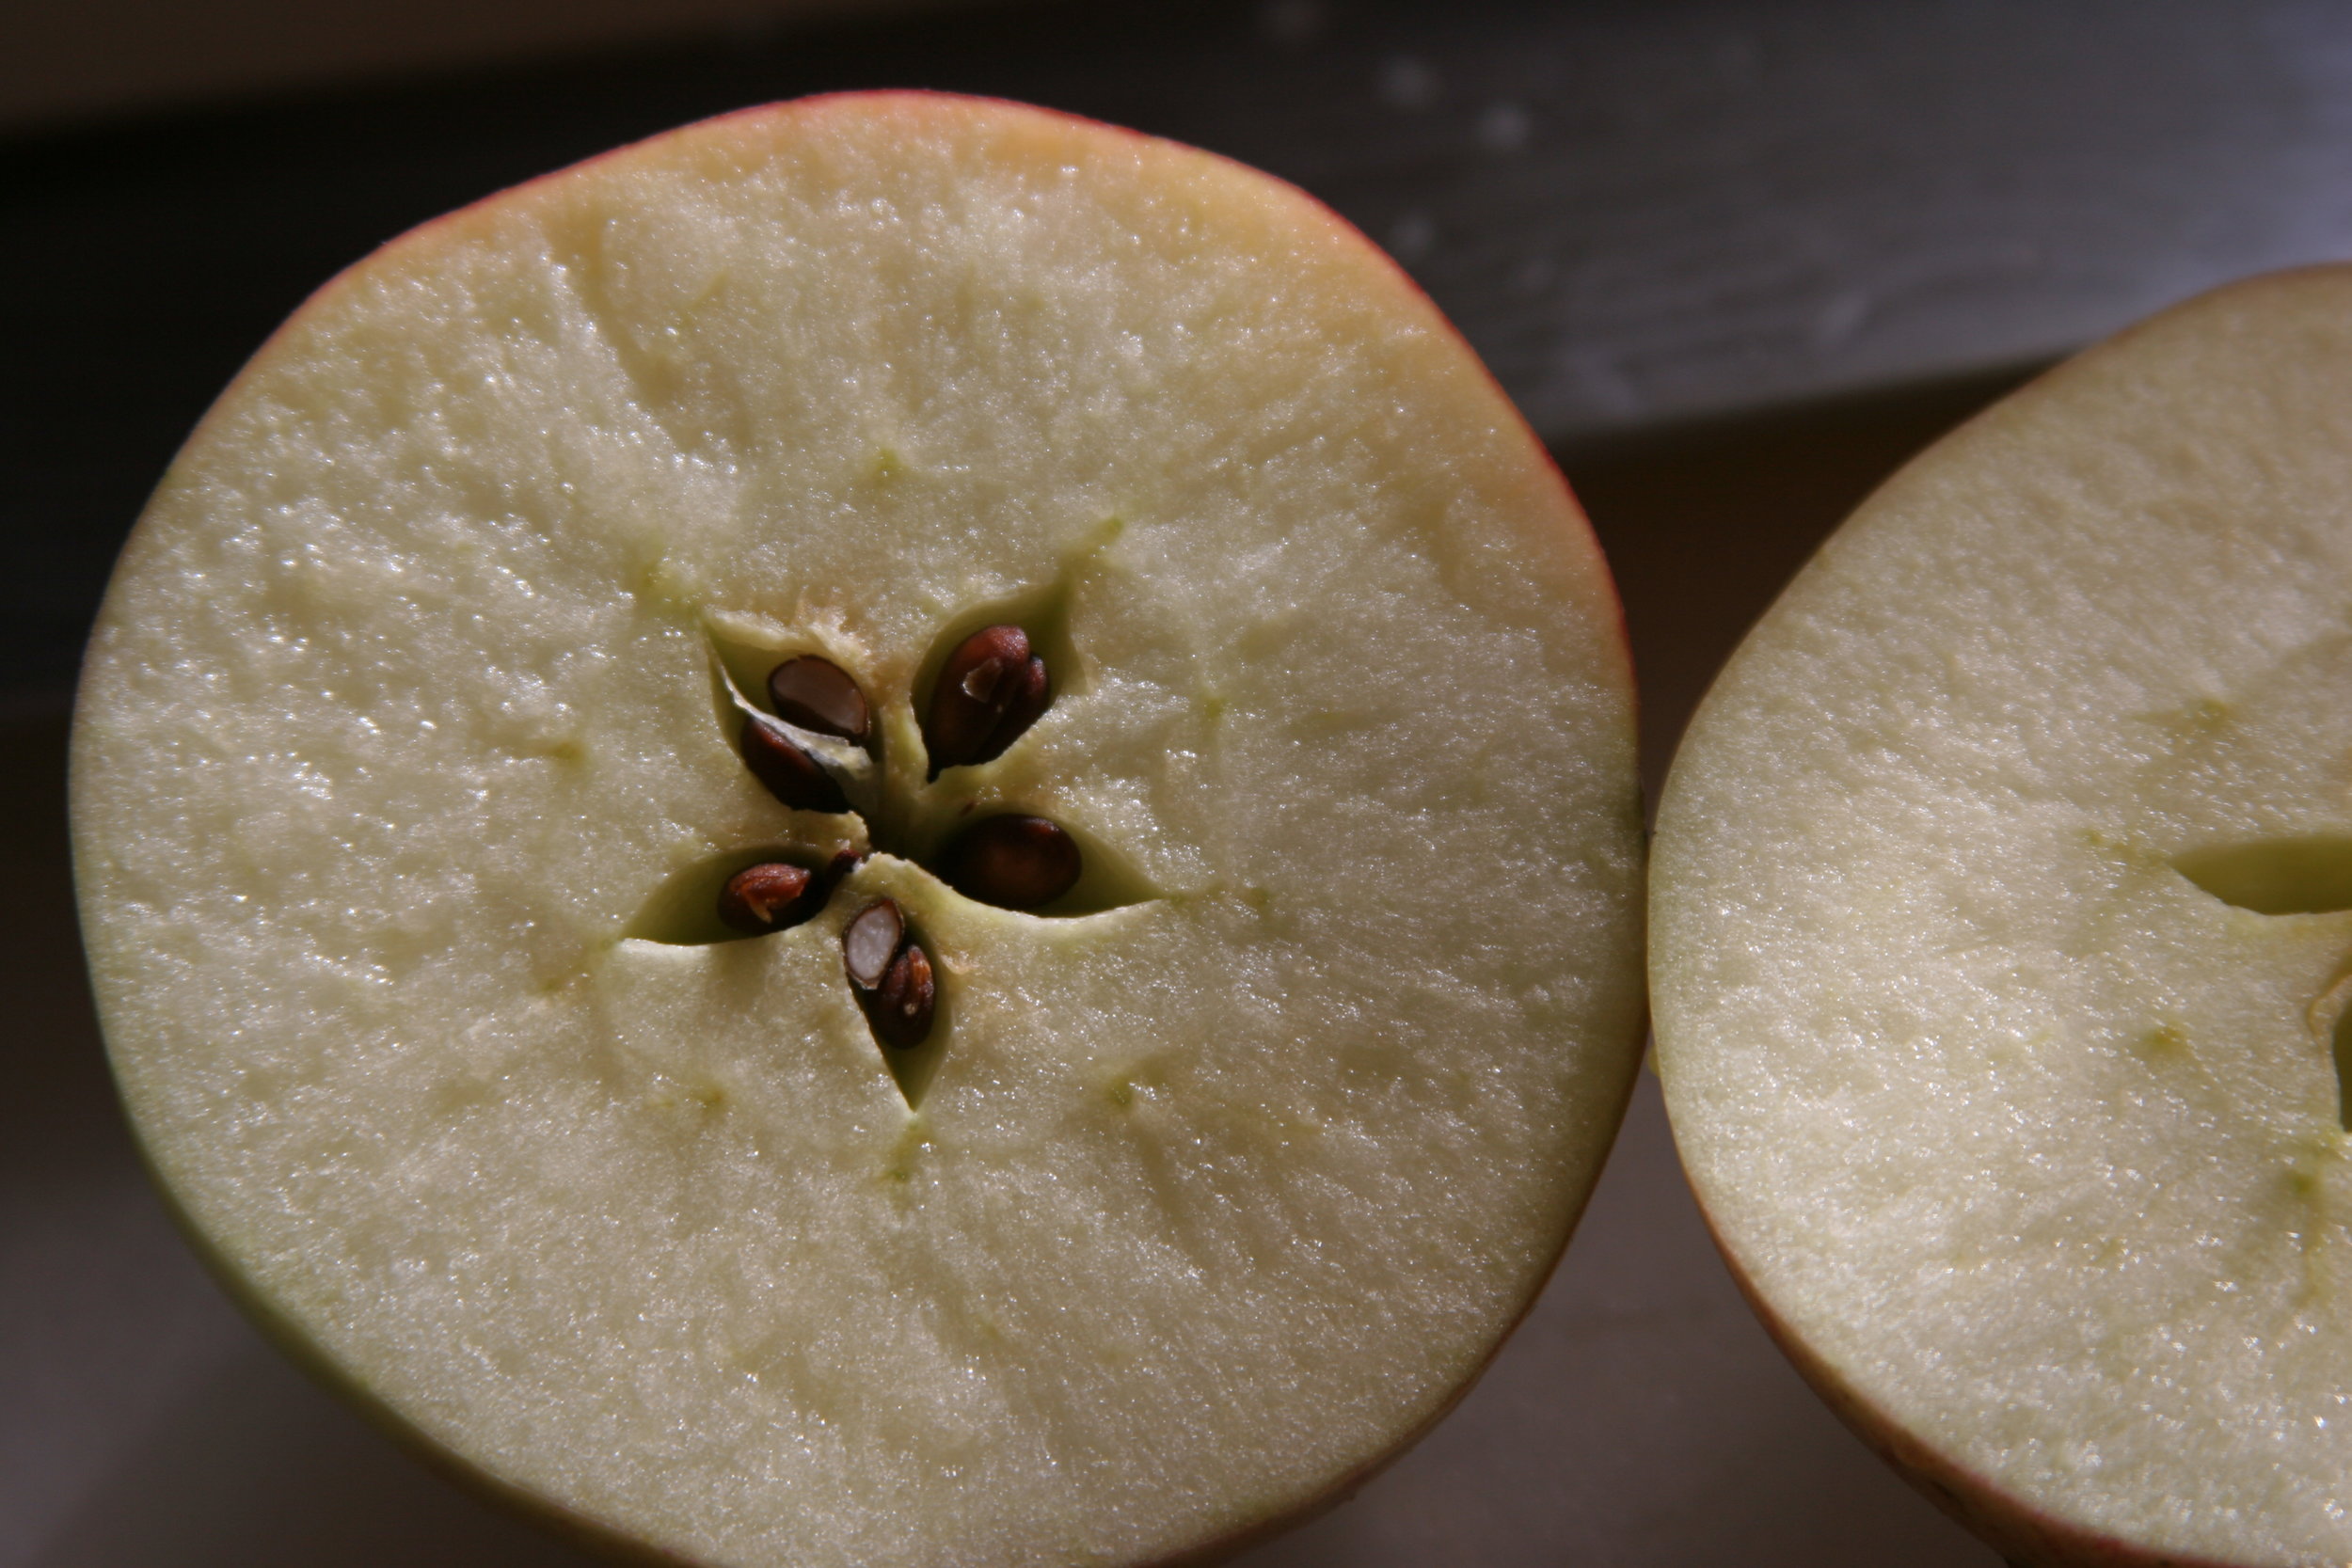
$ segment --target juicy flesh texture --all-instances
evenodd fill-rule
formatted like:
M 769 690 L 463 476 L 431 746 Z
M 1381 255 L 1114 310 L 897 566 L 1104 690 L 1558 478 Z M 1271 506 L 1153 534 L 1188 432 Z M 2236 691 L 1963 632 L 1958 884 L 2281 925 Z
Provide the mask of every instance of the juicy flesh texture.
M 208 1241 L 296 1335 L 428 1438 L 555 1507 L 691 1558 L 731 1563 L 1110 1561 L 1168 1553 L 1281 1515 L 1376 1458 L 1443 1408 L 1539 1286 L 1599 1166 L 1629 1087 L 1641 1011 L 1629 677 L 1603 567 L 1542 452 L 1433 309 L 1364 242 L 1291 189 L 1203 154 L 1009 105 L 885 96 L 818 102 L 694 127 L 469 210 L 393 245 L 325 290 L 249 366 L 176 464 L 125 554 L 90 652 L 74 754 L 76 845 L 96 985 L 119 1081 L 159 1170 Z M 890 797 L 881 844 L 815 922 L 756 941 L 678 945 L 623 934 L 682 867 L 861 839 L 849 819 L 790 814 L 751 778 L 712 700 L 711 648 L 752 667 L 815 651 L 854 674 L 873 705 Z M 999 760 L 925 784 L 914 688 L 926 660 L 1008 606 L 1047 605 L 1061 642 L 1052 709 Z M 1123 879 L 1092 915 L 1025 915 L 966 902 L 909 861 L 968 804 L 1051 816 Z M 843 981 L 842 925 L 878 895 L 897 898 L 940 969 L 936 1047 L 912 1110 Z
M 1772 1313 L 1864 1404 L 2024 1507 L 2144 1545 L 2246 1563 L 2343 1561 L 2352 1544 L 2352 1177 L 2330 1037 L 2352 987 L 2352 884 L 2342 873 L 2352 806 L 2352 271 L 2261 279 L 2188 305 L 2071 364 L 1965 428 L 1897 478 L 1824 549 L 1744 646 L 1692 725 L 1667 788 L 1656 845 L 1652 974 L 1659 1056 L 1678 1142 L 1716 1230 Z

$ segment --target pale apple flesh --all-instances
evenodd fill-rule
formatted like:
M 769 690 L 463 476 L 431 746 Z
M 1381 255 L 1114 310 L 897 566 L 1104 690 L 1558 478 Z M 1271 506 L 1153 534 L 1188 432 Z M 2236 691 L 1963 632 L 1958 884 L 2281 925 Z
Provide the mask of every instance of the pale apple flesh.
M 1653 885 L 1652 989 L 1661 1074 L 1693 1188 L 1759 1310 L 1836 1406 L 2004 1550 L 2027 1562 L 2288 1564 L 2352 1557 L 2352 1163 L 2337 1060 L 2352 960 L 2352 270 L 2321 270 L 2249 282 L 2182 307 L 2068 364 L 1952 436 L 1888 483 L 1821 552 L 1745 643 L 1692 725 L 1661 806 Z
M 1386 1455 L 1456 1397 L 1543 1281 L 1597 1174 L 1628 1093 L 1643 1009 L 1629 673 L 1606 569 L 1548 458 L 1438 314 L 1359 235 L 1289 187 L 1205 154 L 1035 110 L 926 95 L 866 95 L 784 105 L 688 129 L 478 205 L 397 242 L 323 290 L 243 373 L 180 457 L 125 553 L 89 654 L 75 738 L 73 802 L 83 915 L 115 1070 L 156 1169 L 226 1269 L 336 1374 L 501 1488 L 677 1559 L 732 1564 L 1125 1562 L 1191 1552 L 1289 1516 Z M 818 737 L 858 816 L 787 811 L 738 754 L 739 706 L 777 662 L 813 653 L 852 676 L 874 715 L 870 748 Z M 1053 670 L 1052 706 L 997 759 L 928 780 L 917 707 L 946 649 L 993 621 L 1023 624 Z M 1044 815 L 1086 850 L 1080 886 L 1039 915 L 969 902 L 920 864 L 974 811 Z M 887 895 L 938 965 L 938 1023 L 918 1051 L 885 1053 L 843 977 L 844 924 Z M 774 852 L 818 866 L 841 848 L 872 849 L 818 918 L 769 937 L 723 941 L 707 898 L 733 871 Z

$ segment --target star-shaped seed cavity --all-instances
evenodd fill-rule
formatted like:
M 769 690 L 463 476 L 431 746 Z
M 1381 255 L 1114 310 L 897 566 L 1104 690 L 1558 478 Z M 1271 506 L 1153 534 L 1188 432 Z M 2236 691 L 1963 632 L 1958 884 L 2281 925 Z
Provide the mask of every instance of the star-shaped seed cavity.
M 872 699 L 848 669 L 818 653 L 797 653 L 764 672 L 765 710 L 746 700 L 731 675 L 724 678 L 730 710 L 739 723 L 735 745 L 746 767 L 775 799 L 794 812 L 856 818 L 846 837 L 883 849 L 898 850 L 889 840 L 911 814 L 889 798 L 891 773 L 878 766 L 882 736 Z M 1002 621 L 968 634 L 948 650 L 919 709 L 923 792 L 947 769 L 982 766 L 1002 757 L 1050 709 L 1056 689 L 1047 662 L 1024 626 Z M 1015 811 L 982 816 L 963 825 L 930 853 L 905 855 L 960 894 L 977 902 L 1023 911 L 1053 911 L 1086 877 L 1086 855 L 1075 836 L 1047 816 Z M 930 950 L 900 904 L 885 897 L 861 908 L 841 929 L 843 974 L 877 1042 L 888 1053 L 909 1053 L 928 1039 L 938 1017 L 937 978 Z M 730 871 L 715 892 L 717 920 L 728 934 L 756 938 L 788 930 L 820 914 L 862 854 L 786 845 L 768 854 L 730 856 Z

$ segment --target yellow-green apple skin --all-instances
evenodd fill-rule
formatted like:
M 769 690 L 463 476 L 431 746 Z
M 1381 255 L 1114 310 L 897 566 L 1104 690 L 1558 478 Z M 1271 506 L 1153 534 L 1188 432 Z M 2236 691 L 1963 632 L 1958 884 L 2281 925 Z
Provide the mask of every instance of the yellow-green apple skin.
M 74 735 L 72 804 L 82 915 L 113 1067 L 153 1169 L 219 1266 L 276 1329 L 396 1426 L 500 1491 L 670 1560 L 723 1565 L 1132 1563 L 1212 1551 L 1296 1516 L 1391 1454 L 1458 1398 L 1546 1278 L 1595 1180 L 1629 1093 L 1644 1013 L 1630 672 L 1606 567 L 1554 467 L 1466 346 L 1387 258 L 1295 189 L 1206 153 L 1036 109 L 946 96 L 882 92 L 780 104 L 687 128 L 497 197 L 401 238 L 322 289 L 247 366 L 179 456 L 124 552 L 90 648 Z M 871 746 L 829 743 L 855 813 L 789 810 L 747 769 L 737 737 L 770 666 L 813 654 L 852 677 L 874 712 Z M 929 775 L 921 704 L 959 638 L 1020 624 L 1050 667 L 1051 706 L 995 760 Z M 967 817 L 1043 815 L 1085 850 L 1078 889 L 1035 914 L 969 901 L 927 870 Z M 844 924 L 887 895 L 935 966 L 938 1015 L 919 1048 L 885 1050 L 844 979 Z M 771 936 L 720 942 L 710 894 L 763 852 L 819 863 L 866 852 L 817 918 Z
M 2065 364 L 1948 436 L 1890 481 L 1822 549 L 1745 641 L 1690 726 L 1662 797 L 1654 848 L 1652 987 L 1659 1069 L 1691 1182 L 1737 1275 L 1798 1365 L 1861 1432 L 2014 1560 L 2030 1563 L 2299 1565 L 2352 1561 L 2352 1163 L 2338 1062 L 2352 946 L 2352 268 L 2255 278 L 2185 304 Z

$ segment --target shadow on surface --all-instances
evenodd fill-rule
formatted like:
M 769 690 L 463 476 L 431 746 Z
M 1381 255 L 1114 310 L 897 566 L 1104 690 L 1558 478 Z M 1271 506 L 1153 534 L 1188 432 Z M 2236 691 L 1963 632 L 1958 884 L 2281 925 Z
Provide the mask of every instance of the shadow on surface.
M 258 1340 L 189 1389 L 162 1424 L 124 1458 L 36 1562 L 42 1568 L 403 1568 L 427 1563 L 453 1568 L 580 1568 L 596 1560 L 444 1481 L 409 1459 Z

